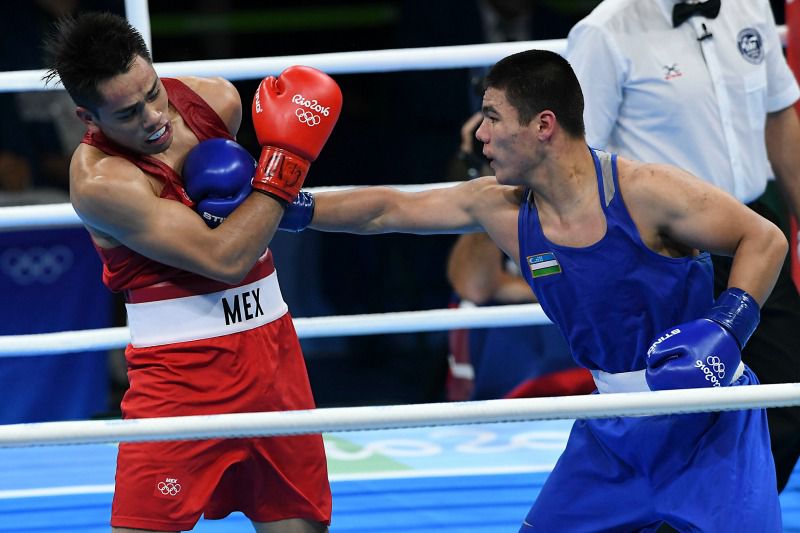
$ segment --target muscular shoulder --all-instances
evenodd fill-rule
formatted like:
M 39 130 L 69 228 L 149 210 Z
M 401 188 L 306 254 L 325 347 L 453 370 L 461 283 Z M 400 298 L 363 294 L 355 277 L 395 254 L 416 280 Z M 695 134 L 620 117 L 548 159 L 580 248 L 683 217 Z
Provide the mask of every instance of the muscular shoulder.
M 661 202 L 666 198 L 679 196 L 694 189 L 700 180 L 686 171 L 672 165 L 652 163 L 647 163 L 621 158 L 617 158 L 618 180 L 626 203 L 647 204 Z
M 672 221 L 693 212 L 700 212 L 711 208 L 721 192 L 686 171 L 672 165 L 643 163 L 629 160 L 618 160 L 619 185 L 626 207 L 644 236 L 649 232 L 661 232 Z
M 629 211 L 647 210 L 650 204 L 657 202 L 657 198 L 661 196 L 663 187 L 670 181 L 673 167 L 657 164 L 646 163 L 617 157 L 617 176 L 621 194 Z
M 242 111 L 242 104 L 240 96 L 234 85 L 229 81 L 220 77 L 180 77 L 181 81 L 203 98 L 209 105 L 225 122 L 231 134 L 235 135 L 241 123 Z
M 522 200 L 523 188 L 499 184 L 494 176 L 485 176 L 471 180 L 460 185 L 460 187 L 469 199 L 469 203 L 478 215 L 483 212 L 490 213 L 495 212 L 498 208 L 507 207 L 517 209 Z
M 146 179 L 145 174 L 135 165 L 123 157 L 109 155 L 94 147 L 86 144 L 80 144 L 71 158 L 70 171 L 71 187 L 81 188 L 86 184 L 90 184 L 101 176 L 108 176 L 116 181 L 123 182 L 133 180 Z
M 491 236 L 492 240 L 512 258 L 518 258 L 517 247 L 517 218 L 524 191 L 522 187 L 512 186 L 499 184 L 494 176 L 488 176 L 474 179 L 464 184 L 467 200 L 468 210 L 483 229 Z
M 144 172 L 126 159 L 115 156 L 110 156 L 91 146 L 81 144 L 76 150 L 70 163 L 70 199 L 73 206 L 85 224 L 97 233 L 106 233 L 108 221 L 127 211 L 135 204 L 141 205 L 144 201 L 158 197 L 158 193 Z

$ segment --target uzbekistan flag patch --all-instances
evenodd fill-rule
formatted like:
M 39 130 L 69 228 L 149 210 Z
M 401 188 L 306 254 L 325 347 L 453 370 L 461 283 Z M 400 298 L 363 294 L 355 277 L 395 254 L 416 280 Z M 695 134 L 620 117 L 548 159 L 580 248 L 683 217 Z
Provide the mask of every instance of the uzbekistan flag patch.
M 550 252 L 526 257 L 533 278 L 537 278 L 554 274 L 558 274 L 562 272 L 560 265 L 553 253 L 548 253 Z

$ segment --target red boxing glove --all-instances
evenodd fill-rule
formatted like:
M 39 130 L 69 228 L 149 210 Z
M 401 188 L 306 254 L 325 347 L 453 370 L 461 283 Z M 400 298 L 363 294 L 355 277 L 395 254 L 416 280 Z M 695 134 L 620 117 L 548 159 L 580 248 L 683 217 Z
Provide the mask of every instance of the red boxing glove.
M 262 150 L 253 181 L 253 188 L 290 204 L 300 191 L 311 162 L 316 159 L 332 131 L 341 111 L 342 101 L 341 91 L 335 81 L 326 74 L 314 68 L 303 66 L 293 66 L 286 69 L 276 78 L 271 76 L 262 80 L 256 92 L 252 106 L 252 114 L 255 132 Z

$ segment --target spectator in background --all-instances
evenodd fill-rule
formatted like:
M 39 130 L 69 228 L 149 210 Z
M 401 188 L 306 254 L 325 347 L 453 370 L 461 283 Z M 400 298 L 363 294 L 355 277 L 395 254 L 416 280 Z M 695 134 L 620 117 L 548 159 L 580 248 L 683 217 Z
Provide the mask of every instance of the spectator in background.
M 452 330 L 449 335 L 448 373 L 446 384 L 446 398 L 452 401 L 477 400 L 501 398 L 586 394 L 594 390 L 595 384 L 588 370 L 578 367 L 572 358 L 568 346 L 555 325 L 480 328 Z M 536 299 L 515 262 L 507 257 L 486 233 L 470 233 L 459 236 L 448 258 L 447 275 L 455 293 L 450 307 L 535 303 Z M 493 173 L 481 152 L 482 145 L 474 135 L 483 118 L 482 113 L 475 113 L 463 125 L 460 132 L 460 147 L 450 166 L 450 180 L 472 179 Z
M 800 214 L 800 127 L 793 106 L 800 95 L 798 85 L 784 58 L 771 7 L 767 0 L 709 0 L 691 5 L 670 0 L 606 0 L 569 32 L 567 56 L 587 94 L 585 116 L 588 144 L 631 158 L 675 165 L 727 191 L 762 216 L 776 222 L 778 214 L 761 198 L 773 176 L 785 194 L 785 200 L 794 215 Z M 761 310 L 761 322 L 742 355 L 762 383 L 800 383 L 800 297 L 790 278 L 788 258 L 772 293 Z M 800 406 L 768 410 L 768 419 L 779 490 L 784 488 L 800 454 Z M 717 295 L 726 288 L 732 263 L 730 257 L 713 256 Z

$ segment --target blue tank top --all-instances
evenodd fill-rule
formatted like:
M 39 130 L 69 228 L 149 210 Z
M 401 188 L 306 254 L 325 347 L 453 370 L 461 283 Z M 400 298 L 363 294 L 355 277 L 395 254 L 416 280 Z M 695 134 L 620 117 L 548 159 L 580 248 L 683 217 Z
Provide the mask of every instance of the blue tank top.
M 525 191 L 518 219 L 520 261 L 523 274 L 536 295 L 545 313 L 559 328 L 566 339 L 575 360 L 586 368 L 614 373 L 644 370 L 646 351 L 656 336 L 672 326 L 700 317 L 711 306 L 713 298 L 713 271 L 709 254 L 704 252 L 694 257 L 669 258 L 656 253 L 644 244 L 619 192 L 616 155 L 590 148 L 596 171 L 599 195 L 607 226 L 606 234 L 597 242 L 587 247 L 579 248 L 554 244 L 544 236 L 530 189 Z

